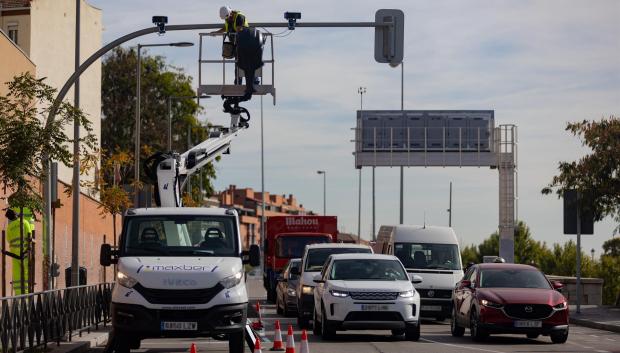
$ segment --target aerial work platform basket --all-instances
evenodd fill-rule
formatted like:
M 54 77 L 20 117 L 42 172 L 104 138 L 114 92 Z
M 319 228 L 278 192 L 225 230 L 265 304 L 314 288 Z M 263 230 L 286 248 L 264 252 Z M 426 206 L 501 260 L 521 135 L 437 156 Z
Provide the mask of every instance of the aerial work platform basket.
M 246 85 L 236 82 L 236 77 L 244 77 L 243 70 L 238 67 L 237 61 L 234 57 L 229 59 L 221 56 L 222 50 L 217 50 L 217 56 L 208 54 L 214 51 L 207 50 L 206 41 L 210 38 L 222 39 L 225 33 L 199 33 L 199 51 L 198 96 L 207 95 L 217 95 L 231 97 L 242 97 L 245 93 Z M 273 103 L 275 106 L 276 96 L 276 92 L 274 84 L 274 61 L 273 38 L 272 33 L 261 33 L 263 40 L 263 66 L 255 71 L 255 76 L 258 80 L 259 84 L 254 84 L 254 91 L 253 95 L 265 95 L 270 94 L 273 98 Z M 218 40 L 217 43 L 208 43 L 220 46 L 223 42 Z M 271 53 L 268 58 L 265 57 L 267 52 Z M 221 78 L 218 77 L 218 70 L 221 74 Z M 267 78 L 263 73 L 267 72 Z

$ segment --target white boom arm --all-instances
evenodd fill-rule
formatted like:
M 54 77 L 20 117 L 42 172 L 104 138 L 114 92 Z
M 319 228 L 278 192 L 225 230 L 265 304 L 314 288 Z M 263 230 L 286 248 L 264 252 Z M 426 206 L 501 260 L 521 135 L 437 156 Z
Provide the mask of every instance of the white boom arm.
M 160 162 L 157 166 L 157 184 L 160 199 L 161 207 L 178 207 L 182 206 L 181 195 L 181 191 L 189 176 L 198 171 L 208 163 L 212 161 L 219 155 L 229 153 L 231 141 L 237 136 L 237 132 L 246 128 L 235 123 L 235 116 L 230 129 L 211 132 L 209 138 L 185 152 L 181 154 L 175 153 Z

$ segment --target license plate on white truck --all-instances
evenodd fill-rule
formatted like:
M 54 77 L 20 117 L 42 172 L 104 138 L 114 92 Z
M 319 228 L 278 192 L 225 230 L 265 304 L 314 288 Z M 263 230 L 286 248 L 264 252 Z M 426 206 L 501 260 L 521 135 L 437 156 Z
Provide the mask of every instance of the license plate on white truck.
M 172 322 L 165 321 L 161 322 L 161 330 L 164 331 L 196 331 L 197 329 L 197 322 Z

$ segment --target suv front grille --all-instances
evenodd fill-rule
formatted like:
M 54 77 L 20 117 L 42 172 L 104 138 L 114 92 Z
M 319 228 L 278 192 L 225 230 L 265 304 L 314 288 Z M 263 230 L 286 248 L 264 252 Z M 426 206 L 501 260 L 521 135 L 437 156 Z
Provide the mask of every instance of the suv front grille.
M 395 300 L 398 296 L 399 292 L 350 292 L 351 298 L 355 300 L 370 300 L 375 301 L 375 300 L 379 301 L 384 300 Z
M 543 304 L 509 304 L 504 306 L 504 312 L 509 316 L 514 318 L 523 319 L 542 319 L 546 318 L 550 316 L 553 310 L 551 306 Z
M 156 289 L 143 287 L 139 282 L 133 288 L 145 298 L 149 303 L 156 304 L 203 304 L 207 303 L 212 299 L 220 292 L 225 288 L 219 283 L 215 286 L 210 288 L 196 289 L 171 290 L 165 289 Z

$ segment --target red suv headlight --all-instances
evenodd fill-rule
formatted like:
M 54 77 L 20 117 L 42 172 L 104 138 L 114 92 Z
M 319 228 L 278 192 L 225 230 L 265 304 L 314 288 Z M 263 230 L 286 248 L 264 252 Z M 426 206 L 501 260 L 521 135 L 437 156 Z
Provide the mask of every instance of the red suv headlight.
M 485 299 L 481 299 L 483 300 L 480 300 L 480 304 L 486 307 L 494 308 L 498 309 L 503 307 L 503 305 L 498 303 L 493 302 Z
M 564 301 L 554 306 L 553 307 L 554 310 L 557 311 L 566 310 L 568 307 L 568 305 L 566 301 Z

